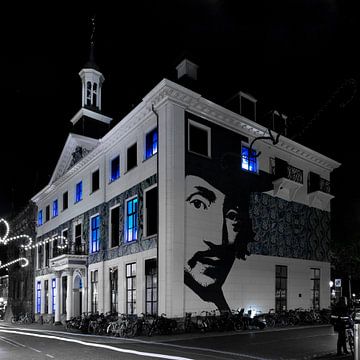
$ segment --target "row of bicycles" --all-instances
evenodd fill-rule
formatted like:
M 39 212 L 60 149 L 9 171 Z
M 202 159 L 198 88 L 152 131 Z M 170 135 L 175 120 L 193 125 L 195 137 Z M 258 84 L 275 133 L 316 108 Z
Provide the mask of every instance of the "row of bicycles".
M 11 319 L 11 323 L 14 324 L 30 324 L 34 322 L 35 320 L 34 314 L 27 312 L 25 313 L 20 313 L 15 316 L 14 315 Z
M 263 329 L 266 327 L 279 327 L 305 325 L 326 324 L 330 324 L 331 311 L 326 309 L 320 311 L 299 309 L 280 312 L 276 312 L 272 309 L 267 313 L 262 313 L 244 312 L 244 308 L 229 312 L 221 312 L 217 310 L 195 313 L 187 312 L 183 318 L 172 319 L 167 318 L 166 314 L 156 315 L 144 314 L 138 315 L 132 315 L 113 313 L 100 314 L 84 313 L 80 316 L 74 317 L 65 322 L 67 331 L 79 331 L 83 333 L 124 337 L 163 335 L 167 335 L 179 333 L 204 332 L 215 331 L 241 331 L 251 329 Z

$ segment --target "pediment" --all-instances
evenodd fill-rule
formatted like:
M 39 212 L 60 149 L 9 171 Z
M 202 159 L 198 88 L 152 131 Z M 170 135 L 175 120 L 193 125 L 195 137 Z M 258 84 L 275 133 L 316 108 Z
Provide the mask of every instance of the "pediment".
M 76 134 L 70 133 L 67 139 L 50 181 L 50 185 L 60 178 L 72 167 L 79 161 L 92 151 L 99 144 L 99 140 Z

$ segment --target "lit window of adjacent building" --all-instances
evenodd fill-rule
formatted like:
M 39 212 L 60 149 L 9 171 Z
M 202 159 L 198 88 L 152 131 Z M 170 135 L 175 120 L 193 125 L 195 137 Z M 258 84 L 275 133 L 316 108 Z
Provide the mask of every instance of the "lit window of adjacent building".
M 137 143 L 135 143 L 127 149 L 127 171 L 128 171 L 137 166 Z
M 114 181 L 120 177 L 120 156 L 117 156 L 111 160 L 111 167 L 110 180 L 111 182 Z
M 188 129 L 188 150 L 191 152 L 202 155 L 207 157 L 211 157 L 211 133 L 210 128 L 198 123 L 189 120 Z
M 52 212 L 52 216 L 54 217 L 58 216 L 58 201 L 56 198 L 53 202 Z
M 275 295 L 275 311 L 277 312 L 281 312 L 287 310 L 287 266 L 277 265 L 276 264 Z
M 129 242 L 137 240 L 138 226 L 138 198 L 136 197 L 132 199 L 131 199 L 126 202 L 126 241 Z
M 38 226 L 41 226 L 43 223 L 43 212 L 41 209 L 38 213 Z
M 155 187 L 145 192 L 145 222 L 146 236 L 149 236 L 157 234 L 158 218 L 158 196 L 157 187 Z
M 145 266 L 146 288 L 145 295 L 146 299 L 146 313 L 151 315 L 157 314 L 157 268 L 156 259 L 145 260 Z
M 110 231 L 110 237 L 111 241 L 110 246 L 113 247 L 119 246 L 120 242 L 120 208 L 121 207 L 117 206 L 113 208 L 112 208 L 110 212 L 110 222 L 111 226 Z
M 91 253 L 94 253 L 99 251 L 100 247 L 100 217 L 101 216 L 97 215 L 91 218 L 91 234 L 90 238 L 91 242 L 90 245 Z
M 136 263 L 129 263 L 131 264 L 126 264 L 126 313 L 128 314 L 132 314 L 136 313 Z
M 114 313 L 118 312 L 118 269 L 116 268 L 110 268 L 109 272 L 110 278 L 110 310 L 113 314 Z
M 50 220 L 50 205 L 47 205 L 45 209 L 45 220 L 46 222 Z
M 92 192 L 94 192 L 98 190 L 100 186 L 100 183 L 99 170 L 97 170 L 92 173 Z
M 91 271 L 91 290 L 90 288 L 91 294 L 91 311 L 92 313 L 96 313 L 98 310 L 98 270 L 94 270 L 96 271 Z
M 250 154 L 250 148 L 245 146 L 242 146 L 241 163 L 241 167 L 242 169 L 247 171 L 256 173 L 257 171 L 257 162 L 256 151 L 252 149 Z
M 68 193 L 67 191 L 63 193 L 63 206 L 62 210 L 66 210 L 68 207 Z
M 56 290 L 57 292 L 56 285 L 56 280 L 54 277 L 52 280 L 52 313 L 55 314 L 56 302 Z
M 82 181 L 80 181 L 80 182 L 76 184 L 75 195 L 75 203 L 76 203 L 82 200 Z
M 37 282 L 36 293 L 36 311 L 39 315 L 41 312 L 41 281 L 39 281 Z
M 145 159 L 147 159 L 151 157 L 157 153 L 158 143 L 158 135 L 157 128 L 155 128 L 146 135 L 146 146 Z
M 320 269 L 318 268 L 313 268 L 311 269 L 312 273 L 311 281 L 312 283 L 312 287 L 311 291 L 312 297 L 311 301 L 312 303 L 312 308 L 315 310 L 320 310 Z

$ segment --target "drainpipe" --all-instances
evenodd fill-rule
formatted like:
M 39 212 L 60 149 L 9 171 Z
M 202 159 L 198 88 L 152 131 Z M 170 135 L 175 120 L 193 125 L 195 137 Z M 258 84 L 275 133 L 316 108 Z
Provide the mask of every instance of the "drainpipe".
M 157 163 L 156 167 L 157 181 L 157 194 L 158 192 L 157 199 L 157 257 L 156 261 L 157 273 L 157 313 L 159 313 L 159 237 L 160 229 L 159 210 L 159 196 L 160 192 L 159 185 L 159 150 L 160 148 L 159 143 L 160 145 L 159 138 L 160 140 L 159 131 L 159 116 L 157 112 L 155 111 L 154 104 L 152 104 L 152 110 L 156 117 L 157 137 Z

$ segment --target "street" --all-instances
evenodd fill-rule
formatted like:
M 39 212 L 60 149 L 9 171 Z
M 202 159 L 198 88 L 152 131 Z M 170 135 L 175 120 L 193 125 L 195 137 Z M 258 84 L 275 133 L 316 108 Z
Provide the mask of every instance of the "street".
M 27 326 L 11 326 L 0 322 L 0 360 L 47 359 L 91 360 L 96 359 L 106 360 L 111 359 L 159 359 L 181 360 L 194 359 L 198 360 L 221 359 L 257 360 L 268 359 L 310 359 L 316 356 L 334 353 L 336 349 L 336 336 L 331 326 L 308 327 L 235 333 L 231 332 L 212 334 L 189 334 L 148 338 L 121 339 L 112 337 L 86 335 L 50 330 L 43 330 L 39 327 Z

